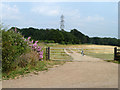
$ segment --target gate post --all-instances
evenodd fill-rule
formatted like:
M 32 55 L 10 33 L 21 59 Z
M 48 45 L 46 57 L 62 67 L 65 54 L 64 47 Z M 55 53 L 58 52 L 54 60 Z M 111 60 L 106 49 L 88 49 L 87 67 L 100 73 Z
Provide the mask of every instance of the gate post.
M 50 60 L 50 47 L 48 47 L 48 60 Z
M 115 47 L 114 50 L 114 60 L 116 60 L 117 51 L 117 47 Z
M 46 60 L 50 60 L 50 47 L 49 47 L 47 48 L 46 49 Z
M 46 48 L 46 60 L 48 60 L 48 57 L 47 59 L 48 55 L 48 48 Z

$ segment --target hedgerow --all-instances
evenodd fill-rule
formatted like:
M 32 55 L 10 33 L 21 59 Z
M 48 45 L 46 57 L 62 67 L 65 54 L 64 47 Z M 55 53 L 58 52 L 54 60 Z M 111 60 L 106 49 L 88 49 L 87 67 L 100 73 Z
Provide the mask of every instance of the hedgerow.
M 11 30 L 7 31 L 3 30 L 2 33 L 2 71 L 4 72 L 8 72 L 16 68 L 17 64 L 17 57 L 21 55 L 26 51 L 27 47 L 27 41 L 26 43 L 23 39 L 23 36 L 19 33 L 15 32 Z
M 35 66 L 38 60 L 41 60 L 42 62 L 43 58 L 43 51 L 41 47 L 37 45 L 39 44 L 36 44 L 39 42 L 37 41 L 36 40 L 34 44 L 33 42 L 35 41 L 31 40 L 33 41 L 30 41 L 31 37 L 28 37 L 27 39 L 22 36 L 19 32 L 18 33 L 15 27 L 15 30 L 7 30 L 9 31 L 2 30 L 2 72 L 3 72 L 7 73 L 17 68 L 18 67 L 23 67 L 21 68 L 25 67 L 30 64 L 30 65 Z

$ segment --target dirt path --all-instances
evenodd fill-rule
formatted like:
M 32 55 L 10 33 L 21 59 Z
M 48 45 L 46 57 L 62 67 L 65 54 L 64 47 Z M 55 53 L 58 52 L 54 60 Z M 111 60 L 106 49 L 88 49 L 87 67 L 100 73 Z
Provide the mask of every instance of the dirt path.
M 118 65 L 114 63 L 109 63 L 104 61 L 100 59 L 90 57 L 86 56 L 82 56 L 79 54 L 74 52 L 71 54 L 69 53 L 65 50 L 66 53 L 72 56 L 75 62 L 68 62 L 65 64 L 64 65 L 52 68 L 46 72 L 46 71 L 39 72 L 38 75 L 28 75 L 27 77 L 19 78 L 21 79 L 11 80 L 7 80 L 3 81 L 2 86 L 3 84 L 3 88 L 118 88 Z
M 80 53 L 76 53 L 76 52 L 71 50 L 72 53 L 68 53 L 66 49 L 64 49 L 65 53 L 66 53 L 71 56 L 72 56 L 73 60 L 73 61 L 77 61 L 90 62 L 102 62 L 104 61 L 98 58 L 94 58 L 84 55 L 83 57 Z

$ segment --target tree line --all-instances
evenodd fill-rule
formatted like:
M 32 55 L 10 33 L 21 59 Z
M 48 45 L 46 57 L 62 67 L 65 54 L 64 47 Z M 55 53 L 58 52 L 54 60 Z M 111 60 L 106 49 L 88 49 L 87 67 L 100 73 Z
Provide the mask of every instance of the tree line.
M 68 44 L 92 44 L 103 45 L 107 45 L 120 46 L 120 39 L 107 37 L 102 38 L 100 37 L 90 37 L 86 35 L 85 35 L 76 29 L 74 29 L 69 32 L 62 30 L 64 31 L 62 31 L 58 29 L 38 29 L 31 27 L 27 28 L 23 28 L 21 29 L 17 28 L 18 31 L 22 33 L 21 34 L 25 37 L 27 37 L 31 36 L 31 38 L 35 40 L 39 40 L 49 43 L 53 43 Z M 12 27 L 10 30 L 14 29 L 16 27 Z

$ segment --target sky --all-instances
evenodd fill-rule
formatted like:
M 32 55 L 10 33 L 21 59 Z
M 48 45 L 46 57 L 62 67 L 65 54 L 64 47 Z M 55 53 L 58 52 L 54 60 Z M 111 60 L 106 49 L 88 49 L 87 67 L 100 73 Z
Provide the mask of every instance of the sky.
M 118 3 L 116 2 L 2 2 L 0 5 L 3 8 L 0 8 L 0 16 L 2 16 L 2 23 L 10 28 L 14 26 L 20 28 L 26 28 L 30 27 L 39 28 L 45 28 L 43 29 L 50 28 L 59 29 L 60 27 L 60 17 L 63 13 L 64 17 L 64 21 L 65 28 L 63 28 L 67 31 L 69 31 L 73 29 L 77 29 L 78 30 L 84 34 L 89 36 L 92 37 L 107 37 L 118 38 Z

